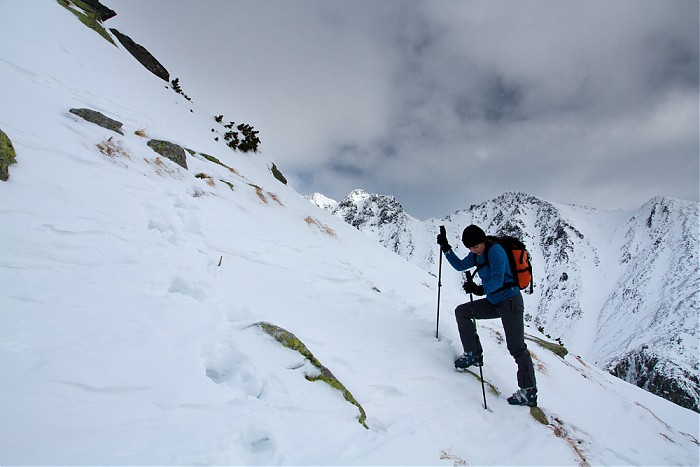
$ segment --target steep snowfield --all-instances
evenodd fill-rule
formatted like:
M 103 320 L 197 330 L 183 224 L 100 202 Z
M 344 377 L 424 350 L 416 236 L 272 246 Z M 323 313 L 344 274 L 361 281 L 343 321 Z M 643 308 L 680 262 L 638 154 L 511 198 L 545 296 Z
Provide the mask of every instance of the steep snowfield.
M 445 465 L 698 464 L 698 415 L 604 373 L 572 354 L 562 359 L 536 343 L 529 343 L 536 360 L 541 404 L 549 424 L 538 423 L 525 408 L 508 406 L 503 398 L 515 390 L 515 365 L 507 353 L 498 322 L 479 323 L 486 356 L 484 376 L 502 395 L 486 390 L 490 411 L 483 410 L 479 380 L 453 371 L 452 360 L 460 351 L 451 309 L 466 298 L 447 285 L 442 288 L 439 339 L 435 339 L 437 285 L 434 277 L 383 248 L 340 220 L 313 206 L 270 174 L 267 155 L 241 156 L 212 139 L 213 113 L 185 100 L 144 69 L 129 54 L 105 41 L 52 0 L 32 3 L 0 0 L 2 16 L 0 71 L 0 127 L 12 140 L 18 155 L 7 182 L 0 182 L 0 396 L 0 464 L 170 465 L 175 464 L 358 464 Z M 300 354 L 283 347 L 253 324 L 267 320 L 296 334 L 366 410 L 368 430 L 358 423 L 358 409 L 329 385 L 304 379 L 316 371 Z M 172 141 L 188 148 L 188 171 L 158 156 L 135 131 L 143 129 L 149 137 Z M 68 113 L 74 107 L 90 107 L 124 123 L 124 136 L 104 129 Z M 214 156 L 235 171 L 206 159 L 202 154 Z M 98 144 L 111 146 L 111 155 L 100 152 Z
M 700 275 L 698 271 L 698 203 L 657 197 L 633 212 L 609 211 L 553 203 L 521 193 L 510 193 L 457 212 L 443 219 L 418 220 L 408 215 L 392 196 L 377 195 L 355 190 L 339 203 L 327 202 L 319 205 L 357 228 L 386 247 L 429 272 L 435 271 L 438 261 L 435 237 L 440 225 L 445 225 L 452 244 L 463 256 L 468 252 L 461 246 L 460 235 L 463 227 L 475 222 L 490 233 L 514 235 L 524 240 L 531 254 L 535 281 L 534 294 L 525 296 L 526 314 L 535 326 L 553 337 L 562 339 L 569 349 L 621 378 L 696 411 L 700 405 L 700 369 L 698 365 L 698 311 L 700 307 Z M 447 283 L 457 288 L 463 279 L 448 267 Z M 318 197 L 308 197 L 313 203 Z

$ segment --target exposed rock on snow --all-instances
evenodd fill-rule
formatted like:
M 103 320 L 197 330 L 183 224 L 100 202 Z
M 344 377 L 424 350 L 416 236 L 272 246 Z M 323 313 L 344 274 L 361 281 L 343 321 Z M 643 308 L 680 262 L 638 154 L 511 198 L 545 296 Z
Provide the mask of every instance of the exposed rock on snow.
M 301 340 L 292 333 L 280 327 L 267 322 L 259 322 L 254 324 L 286 347 L 298 352 L 306 358 L 317 369 L 319 373 L 314 375 L 306 374 L 305 377 L 308 381 L 323 381 L 341 392 L 346 400 L 357 407 L 360 411 L 359 422 L 363 427 L 368 428 L 365 422 L 367 417 L 364 409 L 356 400 L 352 394 L 345 387 L 333 374 L 330 370 L 323 365 L 308 349 Z
M 167 82 L 169 81 L 169 72 L 146 48 L 132 40 L 130 37 L 113 28 L 109 29 L 117 38 L 120 42 L 147 70 Z
M 122 128 L 123 124 L 116 120 L 110 118 L 101 113 L 101 112 L 85 108 L 73 108 L 69 110 L 69 112 L 78 116 L 89 122 L 123 135 Z
M 16 163 L 16 153 L 10 138 L 0 129 L 0 180 L 5 181 L 9 180 L 9 166 Z
M 168 141 L 158 140 L 151 140 L 146 144 L 159 154 L 176 163 L 187 170 L 186 152 L 182 147 Z

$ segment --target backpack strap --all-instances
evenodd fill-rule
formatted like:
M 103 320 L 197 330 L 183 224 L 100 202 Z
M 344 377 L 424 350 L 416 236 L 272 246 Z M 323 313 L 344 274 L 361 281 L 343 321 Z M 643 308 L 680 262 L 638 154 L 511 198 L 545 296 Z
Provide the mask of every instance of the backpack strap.
M 485 267 L 490 266 L 488 255 L 490 248 L 493 246 L 494 242 L 486 239 L 485 244 L 485 249 L 483 255 L 484 259 L 484 263 L 477 263 L 477 257 L 478 256 L 474 255 L 474 262 L 476 269 L 474 272 L 475 276 L 477 272 Z

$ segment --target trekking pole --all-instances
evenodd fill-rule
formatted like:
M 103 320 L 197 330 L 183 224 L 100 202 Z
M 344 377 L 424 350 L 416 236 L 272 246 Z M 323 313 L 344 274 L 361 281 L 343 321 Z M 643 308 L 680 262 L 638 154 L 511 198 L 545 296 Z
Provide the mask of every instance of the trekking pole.
M 438 289 L 437 308 L 436 331 L 435 336 L 439 341 L 439 321 L 440 303 L 441 281 L 442 256 L 442 250 L 440 246 L 439 255 L 439 262 L 438 285 Z M 440 234 L 446 235 L 445 227 L 440 225 Z
M 477 345 L 477 349 L 481 351 L 482 355 L 482 361 L 479 366 L 480 380 L 481 378 L 482 393 L 484 405 L 484 409 L 488 410 L 485 393 L 485 388 L 483 374 L 483 349 L 481 345 L 477 330 L 476 318 L 472 317 L 473 326 L 474 326 L 475 337 Z M 473 302 L 473 295 L 474 294 L 470 293 L 470 300 L 472 313 L 474 309 Z M 473 282 L 473 276 L 467 271 L 467 277 L 469 282 Z

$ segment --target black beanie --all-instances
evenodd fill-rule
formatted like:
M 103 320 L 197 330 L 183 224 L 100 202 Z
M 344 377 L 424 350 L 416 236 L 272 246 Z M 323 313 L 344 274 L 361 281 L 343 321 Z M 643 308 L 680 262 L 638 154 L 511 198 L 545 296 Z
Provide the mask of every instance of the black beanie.
M 470 225 L 464 229 L 462 236 L 462 242 L 467 248 L 471 248 L 485 241 L 486 237 L 485 233 L 482 229 L 475 225 Z

